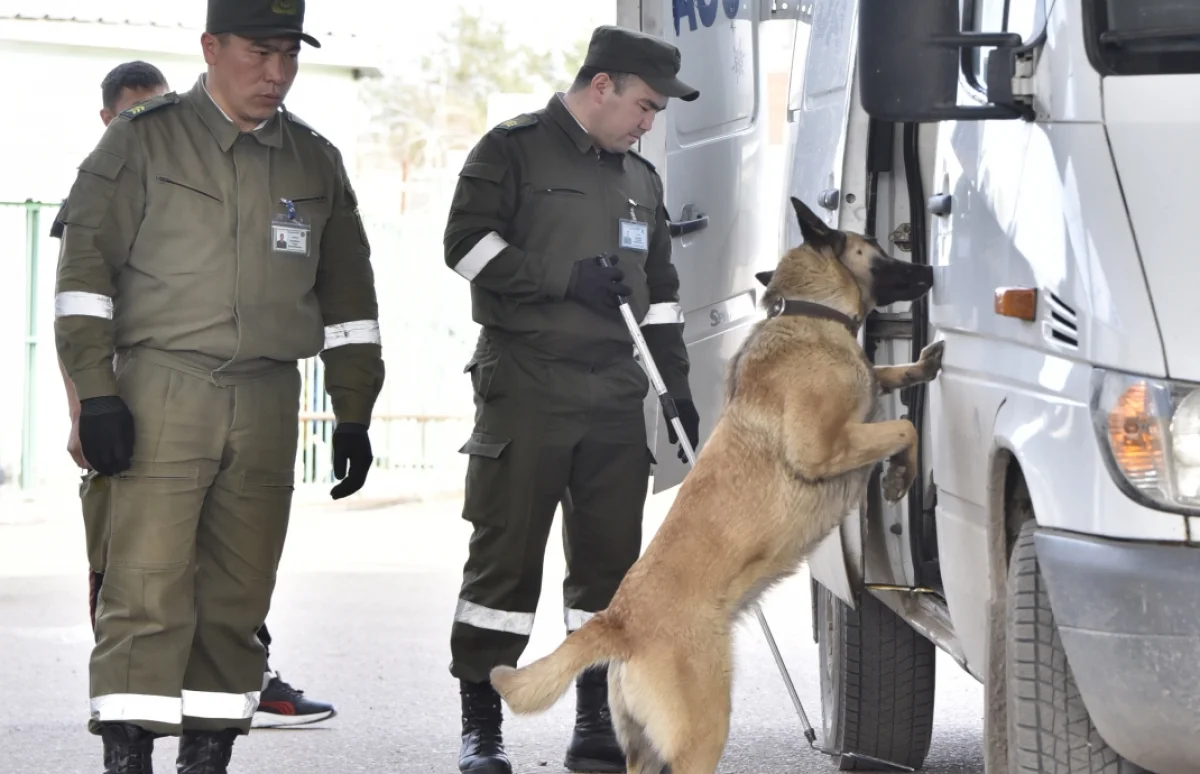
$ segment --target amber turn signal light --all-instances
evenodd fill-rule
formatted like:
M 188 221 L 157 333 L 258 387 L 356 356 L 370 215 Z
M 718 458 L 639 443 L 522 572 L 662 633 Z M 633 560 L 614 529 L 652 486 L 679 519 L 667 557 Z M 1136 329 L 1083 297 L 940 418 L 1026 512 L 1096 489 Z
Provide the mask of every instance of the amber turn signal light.
M 995 293 L 994 304 L 994 310 L 996 314 L 1028 321 L 1035 320 L 1037 297 L 1037 289 L 1027 288 L 998 288 Z

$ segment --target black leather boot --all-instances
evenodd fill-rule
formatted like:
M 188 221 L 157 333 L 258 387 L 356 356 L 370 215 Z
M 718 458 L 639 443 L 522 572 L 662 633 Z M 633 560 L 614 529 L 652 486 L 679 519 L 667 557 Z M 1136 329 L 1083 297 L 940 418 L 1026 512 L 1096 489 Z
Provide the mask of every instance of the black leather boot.
M 607 667 L 598 667 L 584 671 L 576 680 L 577 707 L 575 729 L 563 764 L 572 772 L 626 772 L 626 757 L 616 737 L 612 724 L 608 702 Z
M 237 729 L 230 728 L 220 731 L 185 731 L 180 735 L 179 751 L 177 759 L 177 774 L 227 774 L 227 767 L 231 758 L 233 744 L 239 733 Z
M 461 772 L 472 774 L 512 774 L 512 765 L 504 749 L 501 731 L 502 717 L 501 698 L 489 682 L 475 683 L 460 681 L 460 690 L 462 705 L 462 744 L 460 749 L 459 768 Z
M 125 723 L 106 722 L 101 724 L 99 730 L 103 741 L 105 774 L 153 774 L 152 762 L 154 739 L 161 736 L 134 725 Z

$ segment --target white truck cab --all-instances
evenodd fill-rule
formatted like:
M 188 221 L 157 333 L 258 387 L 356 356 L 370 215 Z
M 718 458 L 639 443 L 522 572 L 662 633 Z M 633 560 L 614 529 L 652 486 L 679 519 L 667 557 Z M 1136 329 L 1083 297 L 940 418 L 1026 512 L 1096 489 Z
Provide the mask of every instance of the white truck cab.
M 890 416 L 909 416 L 921 431 L 922 474 L 905 502 L 890 507 L 872 485 L 868 499 L 810 556 L 815 639 L 820 643 L 824 745 L 920 768 L 929 748 L 937 646 L 985 685 L 986 771 L 1185 774 L 1200 771 L 1200 397 L 1200 346 L 1196 337 L 1200 260 L 1191 254 L 1200 167 L 1200 1 L 1130 0 L 618 0 L 618 23 L 664 36 L 683 50 L 682 78 L 701 89 L 696 103 L 673 104 L 641 147 L 664 176 L 675 241 L 702 442 L 720 411 L 723 368 L 760 315 L 755 274 L 801 239 L 791 218 L 763 223 L 760 197 L 799 197 L 834 226 L 875 236 L 894 256 L 933 266 L 936 283 L 928 298 L 871 315 L 862 335 L 867 355 L 880 364 L 910 361 L 929 341 L 945 340 L 943 371 L 937 381 L 888 398 Z M 793 18 L 796 38 L 788 121 L 787 190 L 761 191 L 765 122 L 757 43 L 761 23 Z M 656 491 L 676 485 L 685 472 L 671 452 L 652 395 L 647 409 L 656 434 Z

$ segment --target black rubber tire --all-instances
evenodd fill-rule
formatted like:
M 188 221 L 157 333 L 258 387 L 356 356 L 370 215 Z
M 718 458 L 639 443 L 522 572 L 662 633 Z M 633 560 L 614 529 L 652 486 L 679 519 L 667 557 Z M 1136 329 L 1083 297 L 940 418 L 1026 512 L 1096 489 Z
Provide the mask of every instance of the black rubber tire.
M 1009 564 L 1006 601 L 1008 754 L 1010 770 L 1021 774 L 1147 774 L 1144 769 L 1126 761 L 1106 744 L 1091 722 L 1074 680 L 1063 649 L 1038 564 L 1034 539 L 1037 523 L 1031 520 L 1022 525 Z
M 846 754 L 863 755 L 920 769 L 929 751 L 933 722 L 936 647 L 870 593 L 863 593 L 857 611 L 850 608 L 821 585 L 813 583 L 817 594 L 818 638 L 821 667 L 823 733 L 820 741 L 825 748 L 839 752 L 839 770 L 887 770 L 882 766 Z

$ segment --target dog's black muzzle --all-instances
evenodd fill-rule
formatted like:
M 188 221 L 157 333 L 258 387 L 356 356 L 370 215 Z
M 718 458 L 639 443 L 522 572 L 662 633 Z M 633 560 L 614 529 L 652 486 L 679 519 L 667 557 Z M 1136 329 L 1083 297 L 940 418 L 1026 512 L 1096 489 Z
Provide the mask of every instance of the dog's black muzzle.
M 876 306 L 884 306 L 900 301 L 910 301 L 920 298 L 932 288 L 934 283 L 932 266 L 911 263 L 889 258 L 875 258 L 871 266 L 872 288 Z

